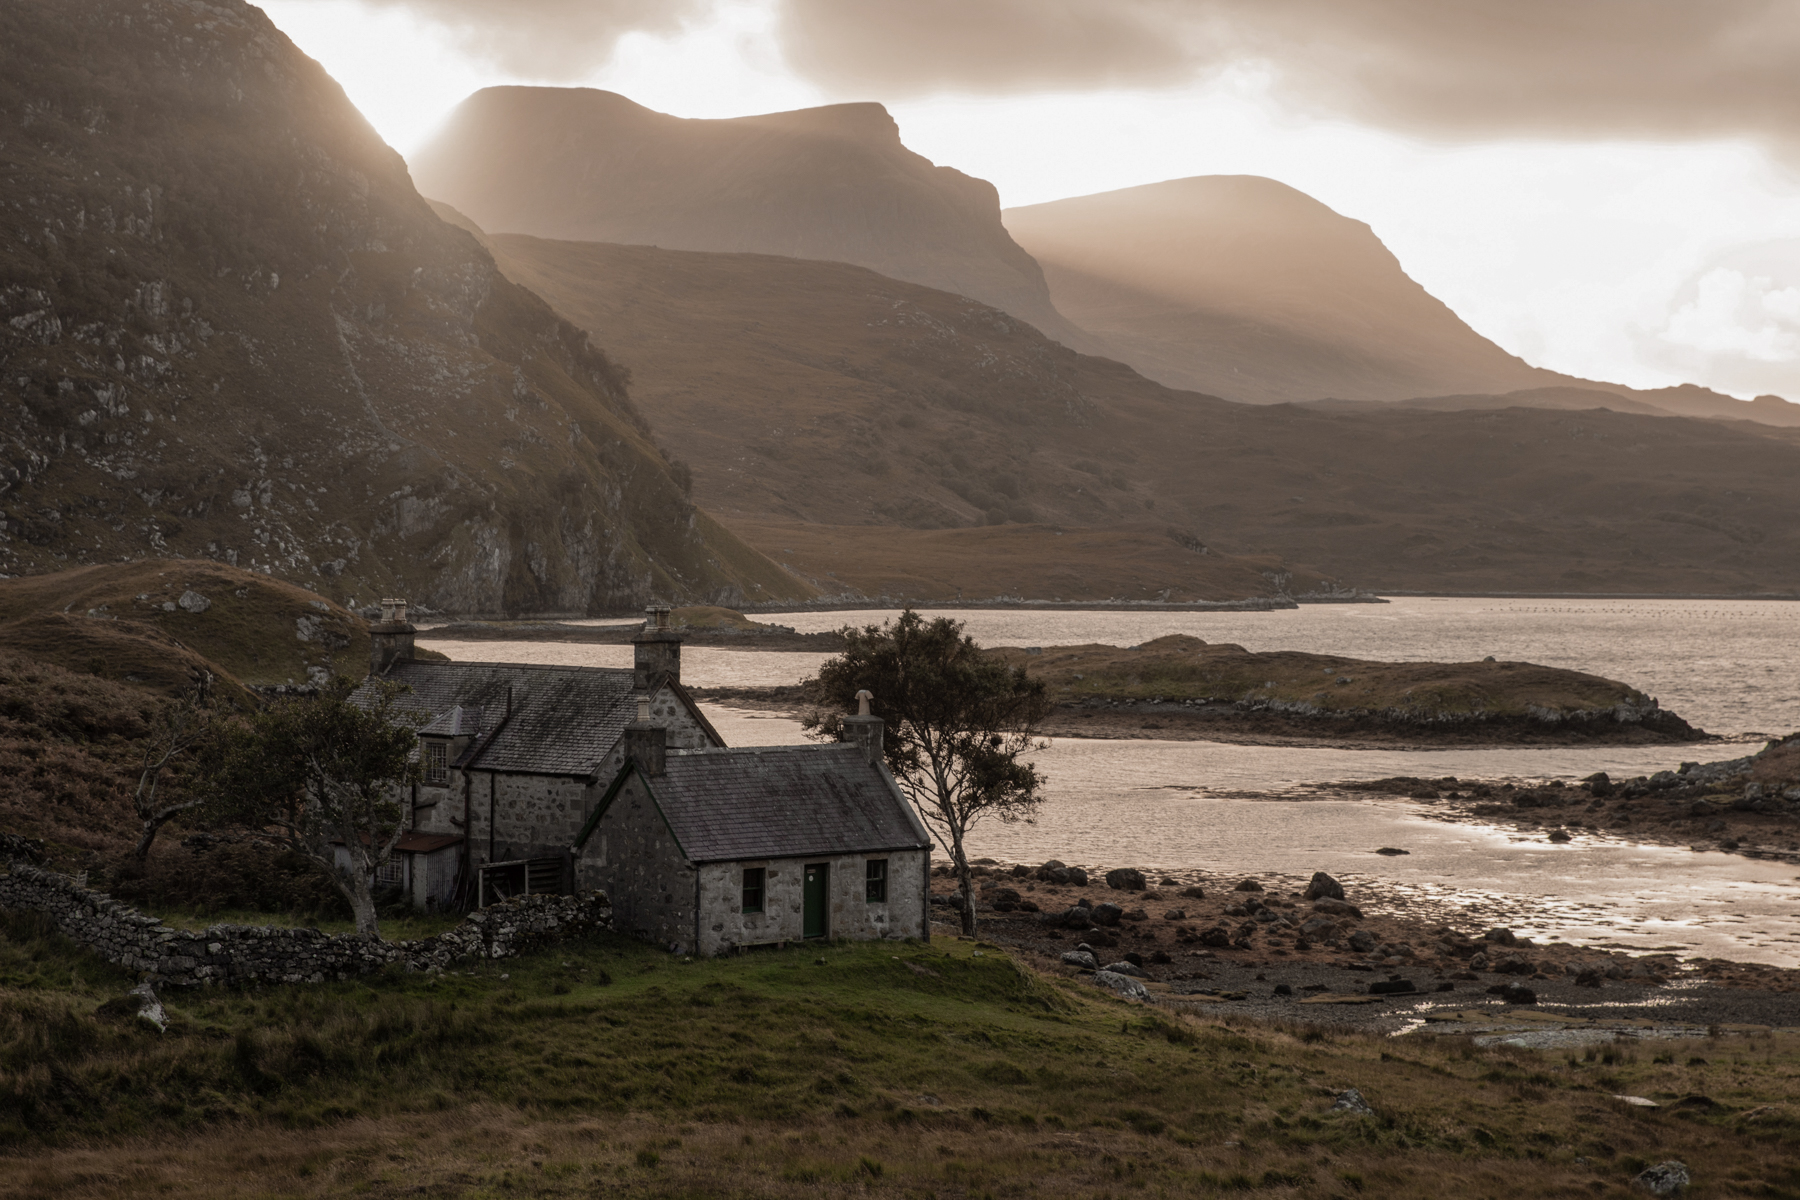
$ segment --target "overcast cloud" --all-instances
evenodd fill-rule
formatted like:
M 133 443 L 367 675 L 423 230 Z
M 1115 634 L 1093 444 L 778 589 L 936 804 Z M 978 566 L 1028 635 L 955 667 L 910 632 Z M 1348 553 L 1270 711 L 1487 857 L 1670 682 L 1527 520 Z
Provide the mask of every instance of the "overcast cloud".
M 778 11 L 778 42 L 794 72 L 840 97 L 892 101 L 945 92 L 993 94 L 1185 85 L 1229 66 L 1268 68 L 1275 96 L 1303 111 L 1341 116 L 1401 131 L 1460 139 L 1518 136 L 1686 138 L 1748 136 L 1794 150 L 1800 141 L 1800 8 L 1793 0 L 895 0 L 764 0 Z M 364 0 L 374 8 L 400 8 L 450 29 L 467 50 L 519 76 L 554 81 L 577 80 L 605 63 L 624 33 L 670 33 L 734 0 Z
M 450 29 L 467 54 L 524 77 L 559 82 L 578 81 L 610 57 L 619 38 L 630 32 L 666 33 L 680 28 L 684 21 L 715 8 L 713 0 L 362 0 L 373 9 L 401 9 Z
M 1186 81 L 1232 64 L 1266 63 L 1279 96 L 1299 106 L 1411 132 L 1464 137 L 1516 136 L 1685 138 L 1745 135 L 1789 143 L 1800 139 L 1800 7 L 1794 0 L 1275 0 L 911 0 L 783 0 L 783 44 L 795 69 L 837 91 L 889 98 L 939 91 L 1066 90 Z

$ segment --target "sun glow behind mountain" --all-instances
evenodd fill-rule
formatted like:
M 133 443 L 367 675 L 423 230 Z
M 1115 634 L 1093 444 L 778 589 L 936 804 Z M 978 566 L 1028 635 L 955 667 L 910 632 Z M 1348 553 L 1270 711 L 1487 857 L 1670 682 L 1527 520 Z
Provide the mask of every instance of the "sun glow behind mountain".
M 1025 80 L 984 89 L 948 84 L 902 87 L 810 71 L 794 37 L 808 5 L 774 0 L 635 6 L 627 0 L 586 8 L 617 20 L 608 42 L 551 37 L 564 9 L 547 2 L 527 6 L 511 27 L 466 0 L 274 0 L 265 7 L 280 26 L 329 69 L 382 133 L 404 153 L 424 143 L 454 104 L 481 86 L 515 82 L 603 87 L 678 117 L 729 117 L 849 100 L 882 100 L 897 118 L 908 147 L 995 184 L 1010 207 L 1193 175 L 1252 174 L 1276 178 L 1373 227 L 1413 277 L 1482 333 L 1535 365 L 1644 388 L 1692 381 L 1744 396 L 1771 390 L 1800 398 L 1800 320 L 1785 299 L 1796 286 L 1800 220 L 1794 173 L 1749 136 L 1676 137 L 1418 133 L 1322 103 L 1296 104 L 1267 63 L 1250 56 L 1186 76 L 1146 70 L 1142 87 L 1123 69 L 1079 87 Z

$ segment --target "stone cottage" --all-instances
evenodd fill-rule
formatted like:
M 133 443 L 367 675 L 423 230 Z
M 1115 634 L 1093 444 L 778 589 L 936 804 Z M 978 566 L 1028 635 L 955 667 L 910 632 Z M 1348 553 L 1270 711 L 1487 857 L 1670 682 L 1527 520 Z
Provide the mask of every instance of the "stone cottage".
M 622 734 L 624 760 L 571 844 L 576 886 L 605 890 L 612 900 L 615 926 L 684 952 L 713 955 L 744 947 L 823 938 L 929 937 L 930 838 L 883 762 L 883 722 L 870 714 L 865 691 L 858 715 L 845 718 L 845 740 L 837 744 L 744 748 L 676 748 L 648 702 Z
M 410 826 L 381 882 L 401 885 L 420 907 L 478 907 L 509 895 L 570 890 L 568 848 L 625 761 L 620 738 L 643 702 L 672 749 L 723 748 L 722 739 L 680 683 L 680 635 L 668 626 L 668 608 L 653 608 L 634 643 L 634 666 L 628 669 L 545 666 L 419 659 L 404 600 L 383 600 L 382 620 L 372 625 L 371 675 L 358 697 L 370 697 L 376 678 L 408 686 L 396 705 L 419 718 L 422 780 L 410 793 Z

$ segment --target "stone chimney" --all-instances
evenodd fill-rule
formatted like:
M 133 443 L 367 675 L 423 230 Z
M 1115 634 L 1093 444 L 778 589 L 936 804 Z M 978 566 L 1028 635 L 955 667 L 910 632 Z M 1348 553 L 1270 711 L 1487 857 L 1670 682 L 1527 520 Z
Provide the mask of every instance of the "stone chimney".
M 370 674 L 382 676 L 394 662 L 409 662 L 414 660 L 414 640 L 416 629 L 407 619 L 407 600 L 388 598 L 381 601 L 381 615 L 379 620 L 370 626 L 371 640 Z
M 634 651 L 634 689 L 647 694 L 654 680 L 665 673 L 675 683 L 680 683 L 680 662 L 681 636 L 669 623 L 670 607 L 666 605 L 647 606 L 644 630 L 633 639 Z
M 666 760 L 666 730 L 651 720 L 649 696 L 639 695 L 637 719 L 626 726 L 623 737 L 623 746 L 626 757 L 634 761 L 643 774 L 654 777 L 663 774 Z
M 856 694 L 859 708 L 856 715 L 843 717 L 842 723 L 841 742 L 859 744 L 869 764 L 879 764 L 884 759 L 884 735 L 885 723 L 882 718 L 872 715 L 870 703 L 874 695 L 864 688 Z

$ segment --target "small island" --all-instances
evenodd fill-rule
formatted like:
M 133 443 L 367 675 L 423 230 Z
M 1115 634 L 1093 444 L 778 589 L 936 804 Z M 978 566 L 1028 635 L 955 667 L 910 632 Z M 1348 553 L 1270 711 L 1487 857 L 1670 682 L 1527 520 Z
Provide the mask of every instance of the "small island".
M 1058 706 L 1042 730 L 1054 736 L 1215 740 L 1285 744 L 1329 743 L 1495 745 L 1685 743 L 1709 737 L 1631 686 L 1588 673 L 1527 663 L 1487 660 L 1469 663 L 1381 662 L 1289 651 L 1251 652 L 1236 644 L 1209 643 L 1187 635 L 1170 635 L 1136 646 L 1085 645 L 996 648 L 989 653 L 1045 682 Z

